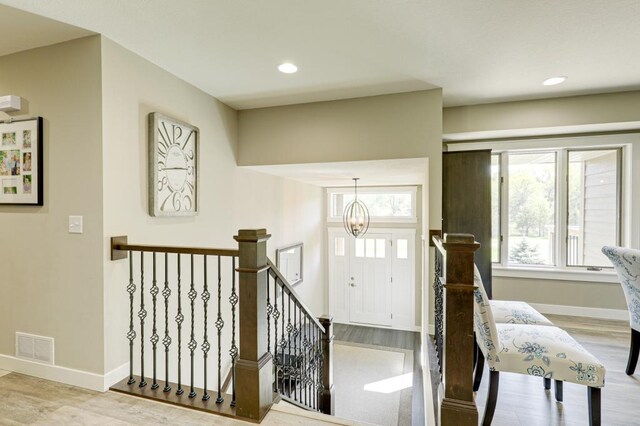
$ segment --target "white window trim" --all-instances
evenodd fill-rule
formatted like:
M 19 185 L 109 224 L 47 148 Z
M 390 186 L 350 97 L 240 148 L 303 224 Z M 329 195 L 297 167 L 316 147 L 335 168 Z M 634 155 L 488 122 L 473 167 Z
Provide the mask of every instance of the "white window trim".
M 640 142 L 640 134 L 611 134 L 574 137 L 552 137 L 541 139 L 449 143 L 446 150 L 452 152 L 485 149 L 492 149 L 494 153 L 521 151 L 525 152 L 548 151 L 565 149 L 594 148 L 622 148 L 621 200 L 620 205 L 622 219 L 620 237 L 622 246 L 636 248 L 640 248 L 640 217 L 634 217 L 632 212 L 640 210 L 640 194 L 634 195 L 633 181 L 640 182 L 640 151 L 637 147 Z M 600 271 L 591 271 L 583 267 L 569 266 L 547 266 L 528 267 L 507 264 L 508 253 L 505 249 L 506 239 L 501 242 L 501 263 L 492 266 L 494 276 L 505 277 L 611 283 L 618 283 L 618 279 L 613 269 L 604 269 Z M 560 219 L 566 207 L 562 197 L 564 193 L 564 185 L 557 185 L 561 190 L 556 190 L 556 213 Z M 504 174 L 505 159 L 501 156 L 501 176 L 505 178 L 501 195 L 503 201 L 508 200 L 508 176 Z M 507 202 L 501 202 L 501 232 L 508 228 L 508 215 L 503 212 L 508 209 Z M 566 222 L 557 219 L 558 227 L 556 246 L 560 248 Z M 559 250 L 561 265 L 566 265 L 566 250 Z M 560 168 L 560 162 L 565 160 L 566 151 L 559 151 L 561 156 L 557 157 L 557 167 Z M 557 179 L 565 178 L 557 173 Z M 635 162 L 636 170 L 632 169 Z M 636 150 L 632 149 L 635 143 Z
M 384 187 L 358 187 L 358 194 L 394 193 L 401 194 L 411 194 L 411 205 L 412 216 L 408 217 L 379 216 L 370 218 L 370 223 L 417 223 L 417 186 L 386 186 Z M 326 219 L 328 223 L 342 223 L 342 215 L 339 217 L 331 217 L 331 199 L 333 194 L 353 194 L 354 187 L 341 187 L 339 188 L 327 188 Z

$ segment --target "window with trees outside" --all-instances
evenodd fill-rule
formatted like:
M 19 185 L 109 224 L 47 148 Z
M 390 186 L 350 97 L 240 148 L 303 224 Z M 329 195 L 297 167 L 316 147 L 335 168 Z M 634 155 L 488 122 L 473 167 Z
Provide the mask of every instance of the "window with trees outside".
M 547 267 L 561 268 L 579 267 L 595 270 L 612 267 L 600 250 L 603 245 L 619 245 L 621 237 L 621 179 L 622 149 L 606 147 L 594 149 L 552 149 L 541 151 L 506 151 L 492 155 L 492 261 L 504 266 Z
M 416 200 L 417 192 L 417 187 L 413 186 L 404 186 L 400 187 L 358 187 L 358 200 L 362 201 L 367 207 L 372 222 L 406 222 L 413 223 L 417 222 Z M 327 193 L 328 214 L 327 217 L 328 221 L 341 221 L 345 207 L 354 199 L 354 190 L 352 186 L 351 188 L 328 188 Z

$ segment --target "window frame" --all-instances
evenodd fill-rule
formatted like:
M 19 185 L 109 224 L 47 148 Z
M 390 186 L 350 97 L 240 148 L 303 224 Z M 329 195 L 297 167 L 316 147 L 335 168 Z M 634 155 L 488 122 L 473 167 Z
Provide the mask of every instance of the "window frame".
M 556 165 L 556 228 L 556 266 L 536 265 L 508 265 L 508 238 L 505 234 L 508 227 L 508 192 L 507 155 L 500 155 L 500 214 L 501 238 L 500 242 L 501 256 L 499 263 L 492 263 L 494 276 L 533 279 L 548 279 L 570 281 L 619 283 L 614 268 L 601 268 L 601 270 L 589 270 L 587 265 L 567 265 L 567 239 L 568 201 L 568 151 L 607 150 L 618 149 L 618 228 L 619 245 L 637 248 L 640 244 L 640 217 L 633 215 L 633 209 L 640 207 L 640 194 L 634 196 L 633 191 L 634 178 L 640 182 L 640 150 L 632 148 L 640 142 L 640 135 L 631 133 L 617 133 L 619 134 L 557 136 L 472 142 L 447 142 L 447 151 L 462 151 L 484 149 L 492 149 L 492 155 L 508 152 L 529 153 L 555 151 L 559 153 Z M 635 163 L 637 170 L 632 170 Z
M 367 194 L 378 194 L 382 193 L 399 194 L 411 194 L 411 216 L 407 217 L 381 216 L 370 216 L 370 223 L 409 223 L 414 224 L 418 222 L 417 211 L 417 196 L 418 186 L 394 186 L 362 187 L 358 186 L 358 195 Z M 331 223 L 343 222 L 342 214 L 337 217 L 332 215 L 332 198 L 334 194 L 352 195 L 354 192 L 354 187 L 337 187 L 333 188 L 327 188 L 326 193 L 326 222 Z
M 564 204 L 564 237 L 565 245 L 563 251 L 563 265 L 567 268 L 577 268 L 596 271 L 604 269 L 613 269 L 613 265 L 602 266 L 588 265 L 569 265 L 568 259 L 569 219 L 569 197 L 568 188 L 570 152 L 576 152 L 599 151 L 616 151 L 616 202 L 617 206 L 616 229 L 616 246 L 621 246 L 623 239 L 622 231 L 623 227 L 623 214 L 622 210 L 623 206 L 623 188 L 622 184 L 623 172 L 623 146 L 613 146 L 609 147 L 588 147 L 584 148 L 578 147 L 565 148 L 564 171 L 565 169 L 564 184 L 565 191 Z

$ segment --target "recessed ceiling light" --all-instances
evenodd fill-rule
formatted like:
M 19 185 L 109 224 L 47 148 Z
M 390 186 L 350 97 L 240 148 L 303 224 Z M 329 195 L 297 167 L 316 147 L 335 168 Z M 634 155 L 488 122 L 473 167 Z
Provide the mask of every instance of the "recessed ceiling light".
M 543 85 L 547 86 L 551 86 L 560 84 L 566 81 L 568 77 L 564 76 L 558 76 L 556 77 L 547 78 L 547 79 L 543 81 Z
M 297 66 L 291 63 L 283 63 L 278 66 L 278 70 L 283 73 L 290 74 L 297 72 L 298 68 Z

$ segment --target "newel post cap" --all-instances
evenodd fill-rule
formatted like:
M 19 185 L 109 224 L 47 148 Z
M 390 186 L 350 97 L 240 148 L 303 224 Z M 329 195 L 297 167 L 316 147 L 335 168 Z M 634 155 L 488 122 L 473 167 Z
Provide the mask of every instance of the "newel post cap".
M 451 234 L 445 233 L 442 242 L 443 247 L 448 251 L 457 251 L 474 252 L 480 248 L 481 244 L 475 241 L 475 238 L 473 234 L 469 234 L 455 233 Z
M 242 229 L 238 231 L 238 235 L 234 236 L 234 239 L 238 242 L 252 242 L 256 243 L 266 241 L 272 236 L 267 233 L 266 229 Z

